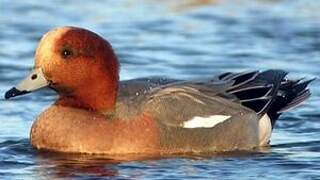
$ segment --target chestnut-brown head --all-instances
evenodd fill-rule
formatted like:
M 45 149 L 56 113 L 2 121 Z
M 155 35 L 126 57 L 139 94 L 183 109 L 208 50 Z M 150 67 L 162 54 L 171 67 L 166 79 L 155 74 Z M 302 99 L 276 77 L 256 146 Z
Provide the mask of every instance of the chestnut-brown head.
M 8 98 L 36 90 L 43 87 L 48 86 L 57 91 L 60 97 L 57 103 L 63 105 L 89 109 L 99 111 L 109 111 L 113 109 L 116 99 L 119 75 L 119 67 L 117 59 L 110 44 L 100 36 L 88 30 L 75 27 L 60 27 L 50 31 L 43 36 L 36 51 L 35 58 L 35 66 L 32 73 L 16 87 L 10 90 L 6 93 L 5 97 Z

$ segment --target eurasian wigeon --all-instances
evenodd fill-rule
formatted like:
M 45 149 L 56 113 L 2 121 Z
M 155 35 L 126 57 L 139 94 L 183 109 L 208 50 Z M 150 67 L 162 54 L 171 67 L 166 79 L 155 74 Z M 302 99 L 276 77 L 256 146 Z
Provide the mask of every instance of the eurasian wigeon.
M 60 27 L 47 32 L 41 40 L 35 54 L 35 64 L 34 69 L 28 77 L 15 87 L 6 92 L 5 97 L 7 99 L 34 91 L 44 87 L 49 87 L 59 94 L 57 101 L 41 114 L 33 124 L 30 135 L 31 144 L 36 148 L 64 152 L 72 152 L 96 154 L 127 154 L 131 153 L 152 154 L 163 154 L 197 152 L 215 152 L 237 150 L 249 150 L 256 147 L 269 145 L 272 130 L 279 115 L 306 100 L 310 95 L 307 85 L 312 81 L 290 80 L 286 79 L 287 73 L 281 70 L 256 71 L 240 73 L 234 73 L 228 72 L 207 80 L 190 81 L 161 78 L 143 78 L 124 81 L 119 81 L 119 64 L 116 56 L 110 44 L 100 36 L 88 30 L 75 27 Z

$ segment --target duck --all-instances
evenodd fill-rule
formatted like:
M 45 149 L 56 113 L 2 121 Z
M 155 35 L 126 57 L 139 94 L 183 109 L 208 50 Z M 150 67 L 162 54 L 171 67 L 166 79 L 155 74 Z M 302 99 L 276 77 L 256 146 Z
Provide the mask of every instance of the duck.
M 36 118 L 31 128 L 30 135 L 30 142 L 35 149 L 67 153 L 104 154 L 114 155 L 135 154 L 147 154 L 154 155 L 235 151 L 250 150 L 261 147 L 269 146 L 271 134 L 277 120 L 281 114 L 299 105 L 311 95 L 308 85 L 313 79 L 307 80 L 303 79 L 293 80 L 287 78 L 287 72 L 282 70 L 274 69 L 262 71 L 228 72 L 197 80 L 182 80 L 165 77 L 145 77 L 119 81 L 119 61 L 110 43 L 101 36 L 89 30 L 78 27 L 66 26 L 55 28 L 46 33 L 41 39 L 36 50 L 34 67 L 30 74 L 16 86 L 5 92 L 5 100 L 41 89 L 53 89 L 58 95 L 57 100 Z

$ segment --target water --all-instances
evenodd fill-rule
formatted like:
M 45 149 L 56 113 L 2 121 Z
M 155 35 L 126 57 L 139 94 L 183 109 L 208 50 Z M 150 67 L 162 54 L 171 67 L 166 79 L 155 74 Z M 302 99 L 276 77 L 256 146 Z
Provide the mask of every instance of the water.
M 224 71 L 240 71 L 257 69 L 280 68 L 291 72 L 290 77 L 318 77 L 320 72 L 320 1 L 286 0 L 260 0 L 252 1 L 246 0 L 224 1 L 196 0 L 174 1 L 167 0 L 157 1 L 153 0 L 83 1 L 70 0 L 72 1 L 0 0 L 0 95 L 23 78 L 32 67 L 34 50 L 41 35 L 53 27 L 65 25 L 79 26 L 93 30 L 108 39 L 113 45 L 121 61 L 121 79 L 128 79 L 145 76 L 164 75 L 174 78 L 197 78 L 208 77 Z M 93 178 L 132 179 L 215 179 L 320 179 L 320 114 L 317 107 L 320 101 L 319 80 L 311 85 L 313 95 L 304 105 L 282 116 L 277 125 L 272 136 L 271 147 L 259 151 L 216 155 L 205 154 L 180 157 L 168 157 L 160 159 L 153 157 L 133 157 L 124 161 L 106 159 L 101 157 L 40 152 L 33 150 L 28 141 L 29 131 L 34 118 L 54 101 L 55 95 L 51 92 L 43 91 L 10 101 L 0 100 L 0 179 L 16 179 Z

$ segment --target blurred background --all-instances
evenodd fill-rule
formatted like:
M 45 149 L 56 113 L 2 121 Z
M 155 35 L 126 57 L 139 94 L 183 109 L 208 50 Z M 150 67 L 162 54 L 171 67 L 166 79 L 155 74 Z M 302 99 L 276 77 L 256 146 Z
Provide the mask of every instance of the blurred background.
M 314 0 L 179 0 L 89 0 L 49 0 L 45 1 L 29 0 L 0 0 L 0 95 L 20 81 L 33 66 L 33 55 L 38 42 L 43 34 L 52 28 L 66 25 L 83 27 L 100 34 L 112 44 L 121 63 L 121 72 L 120 76 L 122 80 L 140 77 L 157 75 L 183 79 L 206 78 L 225 71 L 239 71 L 274 68 L 288 70 L 291 78 L 308 78 L 319 77 L 320 69 L 320 1 Z M 243 155 L 231 155 L 216 157 L 202 155 L 180 158 L 171 158 L 159 160 L 145 160 L 126 162 L 105 161 L 100 158 L 81 156 L 65 156 L 53 154 L 39 153 L 32 149 L 28 142 L 29 130 L 36 116 L 53 102 L 55 95 L 49 91 L 43 91 L 10 101 L 0 100 L 0 179 L 46 179 L 72 177 L 70 178 L 109 177 L 124 179 L 190 179 L 194 178 L 243 179 L 310 179 L 319 178 L 320 162 L 320 115 L 318 108 L 320 100 L 319 80 L 311 84 L 312 97 L 301 107 L 283 115 L 277 125 L 272 137 L 271 148 Z

